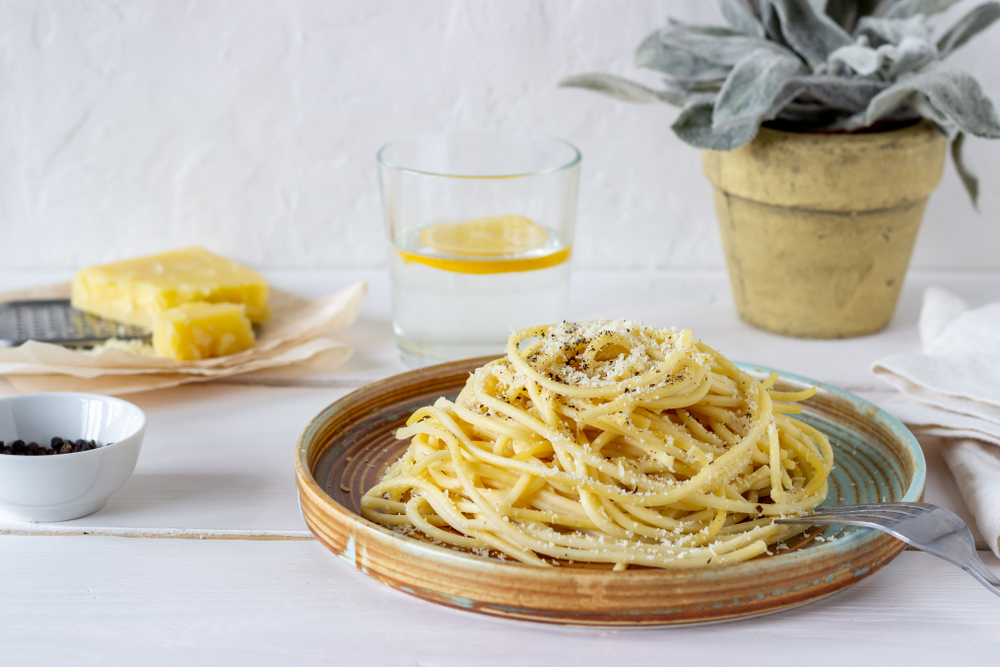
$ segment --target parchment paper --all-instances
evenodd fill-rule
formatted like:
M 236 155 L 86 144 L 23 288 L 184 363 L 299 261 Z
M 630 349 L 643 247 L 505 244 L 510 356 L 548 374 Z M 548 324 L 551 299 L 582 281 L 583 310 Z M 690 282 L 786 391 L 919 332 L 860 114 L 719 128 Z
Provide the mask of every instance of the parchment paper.
M 0 348 L 0 372 L 16 390 L 23 392 L 56 391 L 80 391 L 116 395 L 138 392 L 283 367 L 297 375 L 329 372 L 347 360 L 353 352 L 351 348 L 326 336 L 330 331 L 348 326 L 355 321 L 367 290 L 367 283 L 359 283 L 336 293 L 311 301 L 290 293 L 272 289 L 270 295 L 272 317 L 263 324 L 254 347 L 228 356 L 196 361 L 178 361 L 162 357 L 136 355 L 121 349 L 107 349 L 96 355 L 52 344 L 30 341 L 15 348 Z M 0 302 L 24 299 L 69 298 L 69 282 L 0 293 Z

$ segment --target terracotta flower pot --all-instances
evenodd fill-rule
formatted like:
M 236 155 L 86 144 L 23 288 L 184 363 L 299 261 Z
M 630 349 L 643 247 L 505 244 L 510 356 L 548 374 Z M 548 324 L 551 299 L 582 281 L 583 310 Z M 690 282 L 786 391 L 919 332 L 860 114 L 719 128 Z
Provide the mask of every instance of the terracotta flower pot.
M 857 134 L 816 134 L 783 132 L 763 128 L 752 143 L 730 152 L 703 151 L 703 168 L 714 187 L 718 218 L 738 315 L 754 326 L 774 333 L 807 338 L 840 338 L 871 334 L 885 327 L 893 315 L 927 199 L 941 179 L 947 141 L 927 122 L 896 130 Z

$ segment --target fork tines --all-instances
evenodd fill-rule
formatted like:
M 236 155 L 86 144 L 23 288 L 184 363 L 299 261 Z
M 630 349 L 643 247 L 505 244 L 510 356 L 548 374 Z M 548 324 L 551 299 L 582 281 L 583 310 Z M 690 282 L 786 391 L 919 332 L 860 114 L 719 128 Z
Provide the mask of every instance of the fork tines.
M 840 519 L 878 520 L 896 522 L 911 519 L 928 512 L 932 511 L 933 507 L 922 504 L 894 503 L 875 505 L 836 506 L 816 509 L 801 518 L 806 519 L 821 521 L 825 524 Z

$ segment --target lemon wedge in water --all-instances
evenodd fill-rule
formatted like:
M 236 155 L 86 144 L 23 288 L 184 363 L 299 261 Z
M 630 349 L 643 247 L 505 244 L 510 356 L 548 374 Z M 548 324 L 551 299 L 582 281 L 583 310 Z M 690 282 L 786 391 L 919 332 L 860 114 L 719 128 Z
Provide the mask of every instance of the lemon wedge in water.
M 548 234 L 540 227 L 525 217 L 513 215 L 501 215 L 476 218 L 456 223 L 442 223 L 428 227 L 421 232 L 421 241 L 427 246 L 440 252 L 458 255 L 485 257 L 516 255 L 534 250 L 544 245 L 548 239 Z

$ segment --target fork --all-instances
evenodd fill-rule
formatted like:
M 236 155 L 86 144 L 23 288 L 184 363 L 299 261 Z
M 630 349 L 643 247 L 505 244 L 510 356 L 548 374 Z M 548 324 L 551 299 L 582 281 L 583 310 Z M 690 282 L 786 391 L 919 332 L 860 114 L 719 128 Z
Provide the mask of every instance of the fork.
M 962 568 L 995 594 L 1000 596 L 1000 578 L 984 565 L 977 554 L 973 537 L 966 523 L 953 513 L 936 505 L 924 503 L 885 503 L 819 508 L 802 517 L 777 519 L 778 524 L 847 525 L 874 528 L 890 535 L 916 548 L 948 561 Z

